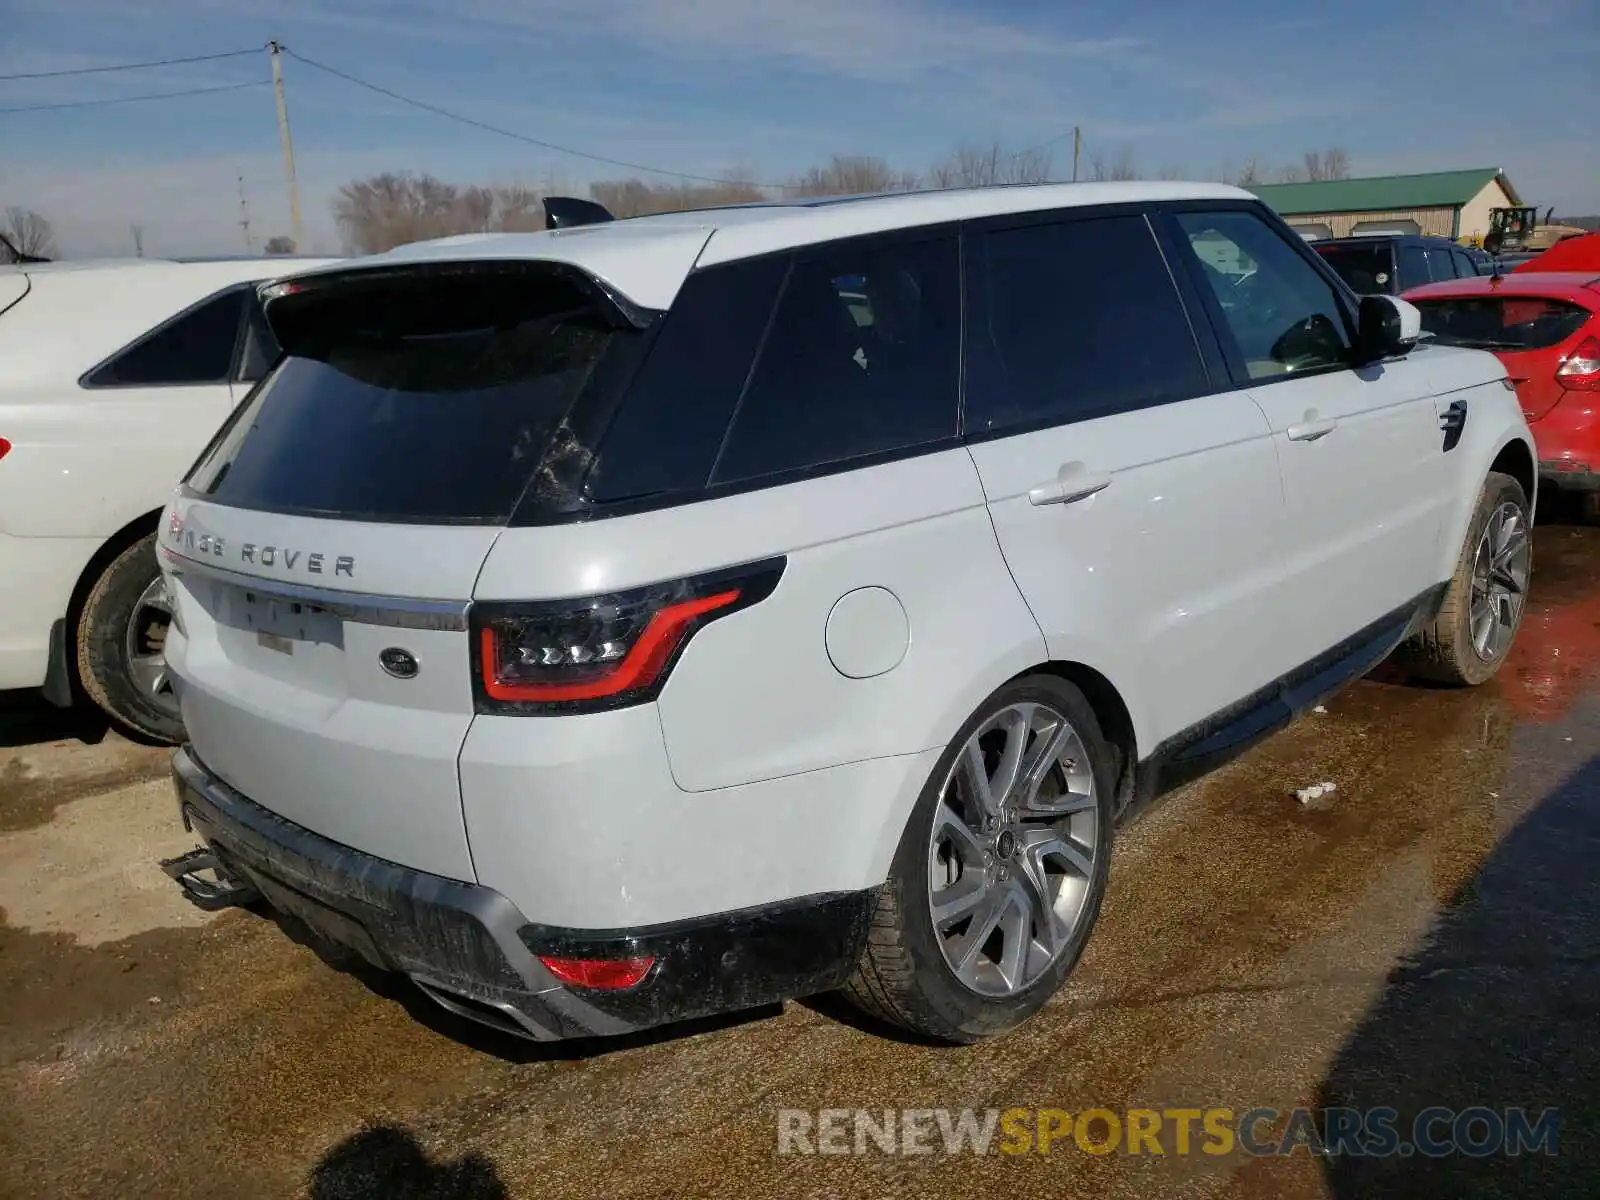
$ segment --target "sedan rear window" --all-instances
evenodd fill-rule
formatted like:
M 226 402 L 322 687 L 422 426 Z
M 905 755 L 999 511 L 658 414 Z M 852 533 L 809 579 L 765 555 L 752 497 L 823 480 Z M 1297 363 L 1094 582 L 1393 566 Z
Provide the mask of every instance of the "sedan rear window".
M 1579 330 L 1591 314 L 1582 307 L 1559 300 L 1532 296 L 1491 296 L 1418 301 L 1424 333 L 1440 344 L 1491 350 L 1533 350 L 1557 345 Z
M 1369 246 L 1355 245 L 1319 246 L 1314 247 L 1333 269 L 1358 295 L 1375 294 L 1395 294 L 1397 290 L 1392 261 L 1392 246 L 1385 242 L 1379 242 Z
M 232 507 L 362 520 L 423 523 L 499 523 L 506 520 L 550 451 L 568 439 L 562 432 L 571 409 L 615 345 L 642 339 L 570 279 L 526 274 L 492 277 L 417 278 L 344 298 L 334 291 L 297 315 L 288 355 L 241 407 L 190 476 L 190 490 Z

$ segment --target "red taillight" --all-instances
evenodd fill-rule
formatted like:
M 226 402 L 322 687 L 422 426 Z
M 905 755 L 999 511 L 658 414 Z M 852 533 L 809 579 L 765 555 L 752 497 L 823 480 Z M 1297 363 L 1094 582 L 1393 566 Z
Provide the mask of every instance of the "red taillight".
M 479 711 L 529 714 L 619 707 L 653 698 L 684 645 L 701 625 L 762 600 L 775 586 L 783 564 L 778 560 L 751 567 L 626 592 L 557 603 L 526 604 L 479 602 L 473 606 L 475 675 Z
M 543 646 L 529 643 L 529 635 L 544 631 L 537 625 L 525 625 L 521 637 L 505 645 L 501 640 L 506 634 L 491 621 L 481 631 L 485 691 L 494 700 L 548 702 L 596 700 L 653 685 L 698 618 L 739 601 L 741 591 L 734 589 L 656 610 L 636 638 L 623 641 L 624 634 L 608 639 L 602 632 L 565 646 L 555 637 L 539 639 L 556 644 Z M 578 668 L 578 678 L 565 682 L 524 682 L 518 677 L 526 673 Z
M 1565 360 L 1557 372 L 1557 379 L 1567 389 L 1600 390 L 1600 338 L 1591 336 L 1586 338 Z
M 12 442 L 0 436 L 0 459 L 3 459 L 9 452 L 12 447 Z
M 569 985 L 593 989 L 618 990 L 634 987 L 644 979 L 655 962 L 655 955 L 644 955 L 615 959 L 596 959 L 542 955 L 538 958 L 559 980 Z

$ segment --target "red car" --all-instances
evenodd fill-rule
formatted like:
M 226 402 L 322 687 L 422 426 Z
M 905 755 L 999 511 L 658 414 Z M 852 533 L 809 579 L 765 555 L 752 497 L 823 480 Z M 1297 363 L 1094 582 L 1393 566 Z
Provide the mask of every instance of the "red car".
M 1421 310 L 1423 335 L 1440 343 L 1489 350 L 1498 355 L 1515 387 L 1537 446 L 1541 484 L 1584 493 L 1587 515 L 1600 519 L 1600 273 L 1586 272 L 1527 272 L 1448 281 L 1416 287 L 1403 295 Z

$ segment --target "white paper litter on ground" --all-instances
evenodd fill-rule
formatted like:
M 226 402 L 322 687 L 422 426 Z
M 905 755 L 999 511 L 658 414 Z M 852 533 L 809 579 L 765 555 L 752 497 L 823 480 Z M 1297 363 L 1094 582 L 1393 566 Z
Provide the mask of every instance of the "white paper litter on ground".
M 1295 795 L 1301 804 L 1308 804 L 1336 791 L 1337 785 L 1331 781 L 1324 782 L 1295 790 Z

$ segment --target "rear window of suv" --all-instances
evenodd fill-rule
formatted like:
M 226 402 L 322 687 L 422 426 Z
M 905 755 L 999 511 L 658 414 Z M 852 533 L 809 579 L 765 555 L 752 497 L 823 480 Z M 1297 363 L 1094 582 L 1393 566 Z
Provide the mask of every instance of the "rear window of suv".
M 1492 296 L 1417 301 L 1424 333 L 1440 344 L 1491 350 L 1533 350 L 1555 346 L 1577 332 L 1591 315 L 1585 308 L 1559 300 L 1534 296 Z
M 232 507 L 362 520 L 421 523 L 499 523 L 506 520 L 551 450 L 567 440 L 565 419 L 606 358 L 646 335 L 625 325 L 571 278 L 523 271 L 500 276 L 416 277 L 373 291 L 292 298 L 311 307 L 295 318 L 302 329 L 286 357 L 236 413 L 190 475 L 189 489 Z

